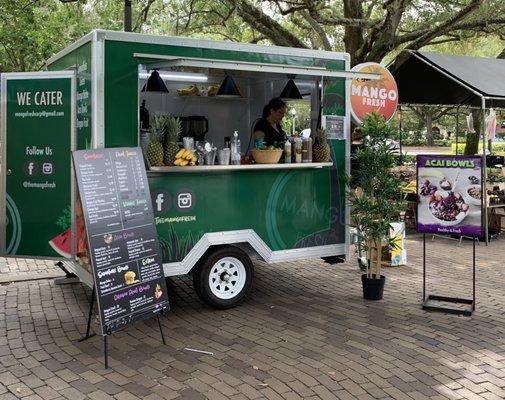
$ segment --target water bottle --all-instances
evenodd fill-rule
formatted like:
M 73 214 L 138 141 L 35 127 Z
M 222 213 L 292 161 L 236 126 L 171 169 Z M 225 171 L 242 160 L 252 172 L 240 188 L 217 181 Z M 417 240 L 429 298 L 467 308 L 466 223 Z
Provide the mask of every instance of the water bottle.
M 292 152 L 292 148 L 291 143 L 288 138 L 284 145 L 284 163 L 291 163 Z
M 238 138 L 238 131 L 234 131 L 233 138 L 231 144 L 231 164 L 234 165 L 240 165 L 240 141 Z

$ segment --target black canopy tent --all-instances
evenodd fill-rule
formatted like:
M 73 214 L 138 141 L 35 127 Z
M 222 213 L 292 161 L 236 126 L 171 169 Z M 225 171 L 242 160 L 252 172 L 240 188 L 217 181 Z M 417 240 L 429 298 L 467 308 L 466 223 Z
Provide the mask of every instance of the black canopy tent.
M 505 108 L 505 60 L 499 59 L 447 55 L 443 54 L 408 50 L 404 50 L 398 57 L 391 71 L 397 83 L 399 91 L 399 100 L 401 104 L 422 104 L 452 106 L 463 105 L 480 108 Z
M 411 50 L 404 50 L 391 67 L 391 71 L 397 83 L 399 94 L 399 103 L 403 105 L 435 105 L 443 107 L 458 107 L 458 115 L 460 106 L 482 109 L 483 121 L 486 108 L 505 109 L 505 60 L 499 59 L 449 55 Z M 485 124 L 482 124 L 481 131 L 484 155 L 486 151 Z M 486 244 L 488 240 L 488 217 L 486 211 L 484 215 L 485 234 Z M 484 204 L 486 204 L 486 190 L 484 190 L 483 197 Z M 458 127 L 456 133 L 458 136 Z

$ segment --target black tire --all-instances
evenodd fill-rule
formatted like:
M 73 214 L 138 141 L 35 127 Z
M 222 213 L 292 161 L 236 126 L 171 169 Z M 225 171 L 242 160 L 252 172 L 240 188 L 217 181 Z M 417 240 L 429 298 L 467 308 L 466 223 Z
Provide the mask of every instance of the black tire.
M 254 270 L 252 262 L 246 253 L 236 247 L 230 246 L 215 248 L 217 249 L 209 251 L 193 270 L 193 282 L 196 293 L 205 303 L 214 308 L 219 309 L 226 309 L 234 307 L 243 301 L 252 289 Z M 211 279 L 212 274 L 215 284 L 212 288 L 210 283 Z M 223 264 L 218 264 L 220 260 L 223 260 Z M 222 298 L 218 293 L 223 293 Z M 233 293 L 234 289 L 239 291 Z M 238 260 L 238 263 L 232 260 Z

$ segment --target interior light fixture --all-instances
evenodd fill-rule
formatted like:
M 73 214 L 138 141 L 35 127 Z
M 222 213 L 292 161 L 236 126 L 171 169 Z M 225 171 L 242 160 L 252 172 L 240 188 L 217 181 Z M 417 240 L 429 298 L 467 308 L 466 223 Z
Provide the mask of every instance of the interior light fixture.
M 160 71 L 159 76 L 164 80 L 176 81 L 197 82 L 207 82 L 208 78 L 206 75 L 199 73 L 184 72 L 172 71 L 164 72 L 166 71 Z M 140 79 L 147 79 L 150 75 L 146 72 L 140 72 L 139 75 Z
M 148 79 L 146 83 L 143 87 L 141 91 L 144 92 L 162 92 L 167 93 L 169 92 L 158 71 L 157 70 L 153 70 Z
M 286 84 L 279 97 L 280 98 L 284 100 L 292 100 L 297 99 L 299 100 L 303 98 L 299 90 L 294 81 L 295 75 L 288 75 L 288 81 Z
M 216 96 L 223 97 L 241 97 L 241 94 L 236 84 L 233 79 L 230 75 L 226 75 L 218 90 L 216 94 Z

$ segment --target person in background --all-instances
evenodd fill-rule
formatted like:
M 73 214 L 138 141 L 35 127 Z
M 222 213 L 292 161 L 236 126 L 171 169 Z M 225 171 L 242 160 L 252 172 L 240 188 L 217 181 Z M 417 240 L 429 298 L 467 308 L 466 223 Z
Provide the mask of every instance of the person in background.
M 286 140 L 286 135 L 280 124 L 287 111 L 287 107 L 285 102 L 279 98 L 273 98 L 263 109 L 262 118 L 254 125 L 254 139 L 263 139 L 265 147 L 266 146 L 274 145 L 276 143 L 284 143 Z

